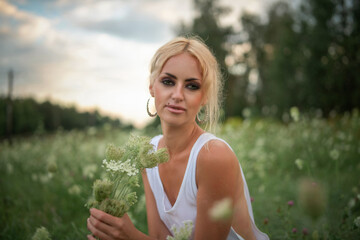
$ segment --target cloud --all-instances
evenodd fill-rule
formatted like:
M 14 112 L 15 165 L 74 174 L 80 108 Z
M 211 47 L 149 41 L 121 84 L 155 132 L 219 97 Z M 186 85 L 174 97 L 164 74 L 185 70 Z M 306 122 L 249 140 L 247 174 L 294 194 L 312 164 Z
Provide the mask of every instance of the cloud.
M 141 42 L 158 42 L 173 35 L 171 28 L 169 23 L 157 17 L 142 10 L 144 6 L 143 1 L 138 1 L 134 2 L 130 1 L 99 1 L 97 2 L 91 2 L 88 4 L 83 4 L 76 7 L 66 14 L 67 18 L 73 24 L 86 30 L 100 32 L 112 35 L 126 39 L 130 39 Z
M 62 15 L 51 18 L 43 17 L 27 11 L 9 3 L 0 1 L 0 75 L 0 94 L 4 94 L 7 89 L 6 74 L 10 68 L 15 70 L 14 96 L 34 96 L 41 100 L 49 98 L 56 102 L 69 103 L 76 103 L 80 108 L 98 107 L 103 111 L 141 125 L 147 120 L 145 108 L 146 100 L 149 95 L 147 88 L 148 67 L 151 57 L 155 51 L 166 40 L 162 39 L 157 42 L 141 41 L 134 41 L 130 38 L 119 37 L 114 34 L 107 34 L 95 31 L 83 31 L 73 27 L 68 27 Z M 110 19 L 102 18 L 99 23 L 112 20 Z
M 181 0 L 181 3 L 177 0 L 141 0 L 141 8 L 139 8 L 141 12 L 148 14 L 157 19 L 164 22 L 168 23 L 173 26 L 178 25 L 180 21 L 189 22 L 193 18 L 195 13 L 193 9 L 193 0 Z
M 28 13 L 20 10 L 15 6 L 1 0 L 0 5 L 0 50 L 1 54 L 0 63 L 0 69 L 2 74 L 10 68 L 16 68 L 19 66 L 26 71 L 30 71 L 39 67 L 38 62 L 48 63 L 57 59 L 56 53 L 55 49 L 48 48 L 52 39 L 56 38 L 56 32 L 52 29 L 51 22 L 45 18 Z
M 8 1 L 0 0 L 0 94 L 4 94 L 6 90 L 6 73 L 12 67 L 15 73 L 15 79 L 14 92 L 15 96 L 33 95 L 40 99 L 50 98 L 58 102 L 75 103 L 81 107 L 97 107 L 108 113 L 118 116 L 141 125 L 144 121 L 149 120 L 145 112 L 146 101 L 149 96 L 147 79 L 150 60 L 156 49 L 174 36 L 172 30 L 182 19 L 186 22 L 193 18 L 192 0 L 101 0 L 61 0 L 44 2 L 40 0 L 16 0 Z M 223 5 L 242 6 L 238 1 L 226 0 Z M 248 5 L 255 9 L 261 7 L 260 0 L 254 0 L 254 4 Z
M 111 19 L 97 22 L 85 21 L 78 22 L 79 26 L 92 31 L 96 31 L 106 33 L 127 39 L 132 39 L 137 41 L 150 42 L 157 42 L 162 40 L 172 35 L 168 25 L 156 19 L 144 15 L 140 15 L 135 12 L 133 13 L 129 12 L 129 16 L 124 17 L 124 19 L 119 20 L 115 19 Z
M 31 14 L 20 10 L 15 6 L 10 4 L 5 1 L 0 1 L 0 18 L 2 21 L 1 27 L 8 30 L 4 33 L 9 32 L 9 31 L 8 26 L 15 30 L 11 32 L 16 38 L 28 41 L 33 41 L 45 33 L 49 31 L 51 24 L 48 20 L 42 17 Z

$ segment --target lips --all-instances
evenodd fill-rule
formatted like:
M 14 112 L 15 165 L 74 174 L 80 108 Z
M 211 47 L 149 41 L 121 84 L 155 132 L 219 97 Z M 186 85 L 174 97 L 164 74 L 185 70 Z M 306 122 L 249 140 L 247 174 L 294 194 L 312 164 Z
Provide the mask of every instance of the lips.
M 182 113 L 186 111 L 186 109 L 180 106 L 168 104 L 168 105 L 165 106 L 170 112 L 175 113 Z

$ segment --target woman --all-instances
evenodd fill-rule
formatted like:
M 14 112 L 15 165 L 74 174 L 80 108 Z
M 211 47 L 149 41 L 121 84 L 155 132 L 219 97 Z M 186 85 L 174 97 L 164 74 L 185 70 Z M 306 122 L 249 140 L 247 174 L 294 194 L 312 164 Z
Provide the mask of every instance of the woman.
M 117 218 L 96 209 L 90 209 L 91 216 L 88 220 L 88 229 L 96 236 L 103 240 L 110 239 L 163 239 L 172 234 L 170 229 L 174 225 L 180 228 L 184 221 L 192 220 L 194 226 L 192 239 L 268 239 L 267 235 L 257 229 L 254 222 L 248 189 L 239 162 L 234 153 L 226 142 L 205 131 L 197 124 L 196 120 L 200 111 L 204 111 L 204 117 L 210 129 L 214 128 L 219 112 L 219 94 L 221 90 L 220 76 L 217 61 L 204 43 L 196 38 L 187 38 L 179 37 L 167 43 L 158 50 L 152 59 L 149 90 L 151 95 L 155 100 L 156 114 L 152 114 L 147 105 L 149 115 L 153 116 L 157 114 L 160 118 L 163 135 L 153 138 L 154 149 L 167 148 L 170 158 L 168 162 L 142 172 L 145 191 L 149 236 L 136 229 L 126 214 L 121 218 Z M 233 216 L 227 220 L 218 222 L 211 219 L 209 212 L 216 202 L 226 198 L 230 198 L 233 206 Z M 90 234 L 87 239 L 95 239 Z

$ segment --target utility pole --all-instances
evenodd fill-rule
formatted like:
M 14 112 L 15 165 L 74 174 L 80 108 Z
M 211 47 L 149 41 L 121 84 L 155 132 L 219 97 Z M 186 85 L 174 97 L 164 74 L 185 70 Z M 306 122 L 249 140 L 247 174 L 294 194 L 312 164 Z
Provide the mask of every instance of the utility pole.
M 7 99 L 6 118 L 6 126 L 7 132 L 6 130 L 8 140 L 11 146 L 12 144 L 12 136 L 13 118 L 13 113 L 12 98 L 13 84 L 14 74 L 12 69 L 10 69 L 8 73 L 8 94 Z

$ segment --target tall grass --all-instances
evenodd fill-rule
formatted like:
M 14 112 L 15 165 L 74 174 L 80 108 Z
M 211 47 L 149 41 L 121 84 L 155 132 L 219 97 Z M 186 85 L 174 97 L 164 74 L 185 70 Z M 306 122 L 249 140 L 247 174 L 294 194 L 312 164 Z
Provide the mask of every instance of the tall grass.
M 253 201 L 253 207 L 256 223 L 261 230 L 268 233 L 271 239 L 359 239 L 360 229 L 355 220 L 360 214 L 360 117 L 358 112 L 327 120 L 319 118 L 305 118 L 285 124 L 267 119 L 251 120 L 231 119 L 221 129 L 219 136 L 228 141 L 237 155 L 245 174 Z M 0 239 L 30 239 L 38 227 L 43 226 L 48 229 L 53 239 L 84 239 L 87 233 L 86 220 L 89 214 L 84 205 L 91 193 L 93 180 L 100 177 L 102 170 L 100 166 L 108 143 L 120 145 L 127 140 L 129 133 L 106 127 L 102 129 L 91 128 L 86 131 L 59 132 L 53 135 L 39 136 L 16 140 L 12 147 L 5 142 L 0 144 Z M 130 215 L 137 227 L 146 232 L 146 212 L 143 196 L 131 211 Z M 306 182 L 310 182 L 310 191 L 306 191 Z M 311 194 L 310 198 L 306 198 L 306 194 Z M 141 188 L 138 194 L 142 197 Z

